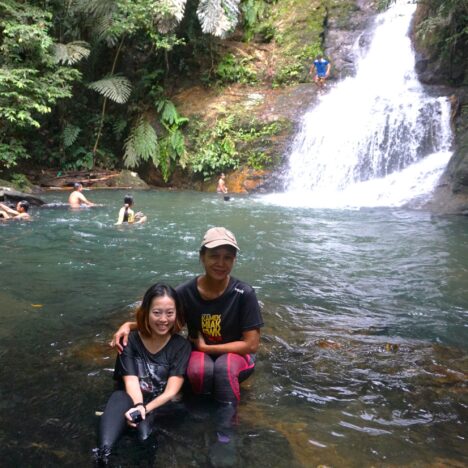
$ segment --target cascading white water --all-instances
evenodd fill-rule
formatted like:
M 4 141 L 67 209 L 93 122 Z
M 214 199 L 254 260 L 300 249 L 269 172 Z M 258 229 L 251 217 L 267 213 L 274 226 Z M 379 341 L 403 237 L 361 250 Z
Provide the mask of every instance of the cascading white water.
M 423 197 L 431 192 L 451 156 L 450 104 L 446 98 L 435 98 L 427 95 L 418 80 L 414 68 L 415 60 L 408 32 L 416 4 L 405 0 L 398 0 L 388 11 L 378 16 L 369 48 L 359 57 L 356 76 L 343 80 L 321 97 L 319 104 L 307 112 L 303 119 L 302 127 L 295 140 L 290 158 L 286 194 L 272 196 L 274 202 L 297 206 L 333 207 L 356 206 L 399 206 L 413 199 Z

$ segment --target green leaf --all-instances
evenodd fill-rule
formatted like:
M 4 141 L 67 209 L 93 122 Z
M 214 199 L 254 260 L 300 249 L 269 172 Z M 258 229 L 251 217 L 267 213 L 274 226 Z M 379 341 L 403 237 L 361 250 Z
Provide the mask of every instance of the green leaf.
M 88 87 L 92 89 L 107 98 L 115 102 L 122 104 L 126 102 L 130 96 L 132 87 L 130 81 L 126 77 L 117 75 L 113 75 L 100 80 L 89 84 Z
M 135 125 L 131 130 L 130 134 L 125 143 L 124 148 L 124 165 L 131 168 L 137 166 L 142 160 L 145 161 L 151 158 L 156 166 L 159 164 L 159 151 L 157 134 L 152 126 L 145 117 L 140 117 Z
M 65 44 L 58 43 L 54 45 L 54 58 L 56 63 L 60 63 L 72 65 L 89 56 L 90 53 L 89 46 L 86 42 L 82 41 L 76 41 Z
M 64 129 L 62 134 L 63 142 L 64 147 L 68 147 L 74 144 L 81 130 L 79 127 L 72 125 L 67 125 Z

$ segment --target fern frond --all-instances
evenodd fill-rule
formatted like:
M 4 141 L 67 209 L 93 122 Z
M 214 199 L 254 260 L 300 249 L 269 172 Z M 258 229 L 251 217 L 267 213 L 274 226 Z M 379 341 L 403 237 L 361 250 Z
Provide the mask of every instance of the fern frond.
M 54 59 L 56 63 L 60 63 L 72 65 L 89 56 L 90 52 L 89 48 L 89 44 L 83 41 L 76 41 L 65 44 L 59 43 L 54 44 Z
M 107 15 L 111 12 L 115 11 L 117 7 L 115 0 L 72 0 L 71 5 L 72 10 L 78 12 L 93 16 L 95 18 Z
M 112 126 L 112 129 L 117 138 L 120 139 L 123 132 L 127 126 L 127 119 L 123 118 L 116 118 L 116 119 Z
M 172 125 L 176 122 L 179 116 L 176 108 L 174 104 L 169 100 L 164 99 L 157 102 L 157 109 L 161 114 L 161 121 L 168 123 Z
M 140 117 L 135 125 L 131 130 L 130 134 L 125 143 L 124 148 L 124 154 L 123 161 L 125 166 L 131 168 L 137 166 L 142 160 L 146 161 L 151 157 L 156 167 L 159 163 L 159 152 L 157 135 L 154 129 L 148 121 L 144 117 Z
M 113 75 L 100 80 L 89 84 L 88 87 L 92 89 L 107 98 L 113 101 L 121 104 L 127 101 L 131 93 L 131 83 L 126 77 L 117 75 Z
M 197 14 L 202 27 L 202 31 L 216 36 L 222 37 L 226 35 L 229 31 L 233 30 L 237 23 L 239 12 L 239 6 L 240 0 L 200 0 L 197 10 Z
M 113 23 L 112 16 L 109 12 L 109 14 L 100 16 L 95 19 L 90 26 L 92 36 L 97 38 L 99 41 L 103 41 L 110 47 L 115 46 L 118 42 L 118 37 L 115 31 L 112 30 L 112 25 Z
M 74 125 L 67 125 L 64 129 L 62 133 L 62 135 L 63 143 L 64 147 L 69 147 L 74 144 L 81 130 L 80 128 Z
M 155 17 L 154 22 L 159 32 L 163 34 L 166 34 L 175 28 L 180 22 L 183 19 L 186 2 L 188 0 L 161 0 L 159 6 L 161 10 Z

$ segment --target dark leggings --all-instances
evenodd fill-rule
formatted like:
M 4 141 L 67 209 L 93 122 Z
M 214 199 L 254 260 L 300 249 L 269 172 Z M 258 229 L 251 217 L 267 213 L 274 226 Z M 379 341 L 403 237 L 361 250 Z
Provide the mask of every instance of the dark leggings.
M 99 448 L 112 448 L 128 427 L 125 413 L 134 406 L 131 398 L 124 390 L 118 390 L 113 392 L 108 401 L 100 421 L 99 442 Z M 146 415 L 146 419 L 138 424 L 137 429 L 139 441 L 143 441 L 147 439 L 151 433 L 154 422 L 154 411 Z

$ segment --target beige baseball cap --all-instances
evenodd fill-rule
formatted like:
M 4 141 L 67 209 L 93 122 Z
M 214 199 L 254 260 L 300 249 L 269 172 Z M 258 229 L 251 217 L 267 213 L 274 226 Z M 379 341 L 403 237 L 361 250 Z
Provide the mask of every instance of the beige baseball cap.
M 233 246 L 236 250 L 240 250 L 237 243 L 236 239 L 233 233 L 227 229 L 223 227 L 214 227 L 205 232 L 201 246 L 202 247 L 211 248 L 215 248 L 220 246 L 227 245 Z

